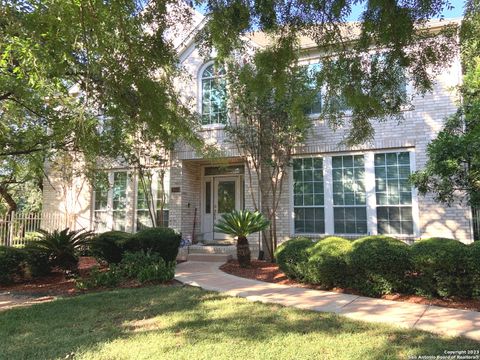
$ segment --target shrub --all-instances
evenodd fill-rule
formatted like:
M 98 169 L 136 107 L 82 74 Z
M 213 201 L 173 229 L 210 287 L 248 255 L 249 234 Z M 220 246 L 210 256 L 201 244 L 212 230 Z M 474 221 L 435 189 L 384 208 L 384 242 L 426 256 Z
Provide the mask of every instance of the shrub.
M 117 287 L 121 282 L 123 278 L 123 273 L 121 268 L 117 265 L 111 265 L 109 269 L 105 271 L 102 271 L 97 268 L 93 268 L 90 272 L 88 277 L 76 280 L 76 287 L 82 290 L 84 290 L 102 287 L 111 288 Z
M 298 237 L 289 240 L 281 244 L 275 251 L 275 258 L 281 270 L 285 273 L 287 277 L 294 279 L 303 280 L 305 276 L 306 268 L 308 260 L 308 254 L 307 250 L 313 245 L 313 241 L 310 239 L 302 237 Z
M 309 257 L 304 276 L 307 282 L 321 285 L 327 288 L 331 288 L 337 286 L 346 286 L 349 282 L 350 275 L 347 263 L 347 257 L 352 248 L 352 241 L 337 237 L 328 237 L 319 241 L 309 248 L 308 247 L 307 253 Z
M 127 243 L 131 240 L 132 236 L 133 235 L 125 232 L 117 231 L 110 231 L 98 235 L 94 237 L 91 243 L 91 249 L 94 256 L 98 258 L 102 259 L 106 261 L 110 264 L 116 264 L 121 262 L 124 253 L 126 248 Z
M 408 290 L 408 283 L 405 276 L 411 271 L 411 264 L 408 245 L 399 240 L 384 236 L 369 236 L 357 240 L 353 242 L 352 247 L 348 260 L 351 270 L 354 275 L 351 285 L 364 294 L 370 296 L 378 296 L 398 291 L 403 292 Z
M 51 273 L 52 265 L 50 259 L 50 254 L 43 252 L 38 251 L 32 243 L 28 243 L 24 249 L 26 265 L 26 272 L 28 272 L 28 275 L 32 277 L 38 277 L 47 275 Z
M 142 251 L 146 252 L 157 253 L 167 262 L 175 261 L 178 254 L 181 239 L 181 235 L 170 228 L 149 228 L 140 231 L 131 237 L 131 238 L 126 245 L 126 249 L 131 252 Z
M 468 247 L 462 243 L 456 240 L 440 238 L 432 238 L 421 240 L 413 244 L 411 248 L 411 252 L 415 276 L 412 281 L 414 287 L 418 294 L 423 295 L 439 296 L 443 297 L 448 296 L 459 296 L 466 297 L 471 296 L 471 278 L 468 273 Z
M 79 252 L 84 250 L 92 233 L 88 231 L 86 232 L 82 230 L 71 231 L 67 228 L 61 231 L 57 230 L 49 232 L 40 229 L 41 236 L 39 239 L 30 243 L 30 250 L 48 256 L 52 265 L 66 271 L 76 271 L 78 266 L 78 256 Z
M 129 253 L 130 252 L 125 253 L 124 257 L 120 265 L 125 277 L 133 279 L 137 279 L 140 283 L 155 281 L 164 282 L 173 279 L 175 271 L 175 261 L 169 262 L 167 263 L 160 254 L 140 251 L 141 252 Z
M 17 277 L 23 277 L 23 267 L 25 259 L 25 252 L 20 249 L 9 247 L 0 246 L 0 284 L 5 285 L 9 284 L 14 282 Z
M 468 266 L 469 272 L 472 277 L 472 296 L 475 298 L 480 298 L 480 241 L 476 241 L 468 246 Z

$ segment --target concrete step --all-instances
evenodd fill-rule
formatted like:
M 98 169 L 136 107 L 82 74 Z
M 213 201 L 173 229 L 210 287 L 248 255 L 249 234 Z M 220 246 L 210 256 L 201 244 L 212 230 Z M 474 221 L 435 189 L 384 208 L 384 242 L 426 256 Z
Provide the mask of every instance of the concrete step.
M 232 255 L 228 254 L 194 254 L 190 253 L 187 257 L 187 261 L 191 261 L 210 262 L 222 262 L 222 263 L 226 262 L 232 258 Z

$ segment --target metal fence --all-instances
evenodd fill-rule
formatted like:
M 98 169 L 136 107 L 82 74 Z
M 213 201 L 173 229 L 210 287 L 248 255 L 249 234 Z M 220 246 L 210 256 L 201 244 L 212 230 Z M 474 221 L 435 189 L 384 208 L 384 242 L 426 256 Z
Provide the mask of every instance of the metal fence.
M 33 239 L 37 236 L 40 229 L 50 231 L 67 228 L 68 227 L 73 229 L 75 226 L 75 220 L 73 216 L 61 214 L 47 213 L 14 213 L 0 217 L 0 245 L 9 246 L 23 246 L 28 240 Z
M 480 207 L 472 207 L 473 228 L 474 238 L 474 240 L 480 240 Z

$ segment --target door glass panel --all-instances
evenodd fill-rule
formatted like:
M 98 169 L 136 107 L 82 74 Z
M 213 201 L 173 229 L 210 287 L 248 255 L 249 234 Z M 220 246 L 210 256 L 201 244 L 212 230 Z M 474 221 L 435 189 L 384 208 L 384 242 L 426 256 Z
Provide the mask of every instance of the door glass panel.
M 205 212 L 206 214 L 210 214 L 211 212 L 211 182 L 206 182 L 205 185 Z
M 235 198 L 236 194 L 235 187 L 235 181 L 220 181 L 218 184 L 218 213 L 222 214 L 223 213 L 227 213 L 235 210 Z

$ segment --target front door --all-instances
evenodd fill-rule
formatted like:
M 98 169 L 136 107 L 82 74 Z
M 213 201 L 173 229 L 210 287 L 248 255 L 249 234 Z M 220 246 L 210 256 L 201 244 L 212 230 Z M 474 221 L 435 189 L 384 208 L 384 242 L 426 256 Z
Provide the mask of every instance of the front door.
M 203 217 L 203 231 L 205 240 L 219 240 L 230 239 L 231 237 L 223 233 L 218 232 L 214 230 L 214 224 L 221 218 L 223 214 L 228 213 L 234 210 L 241 210 L 241 205 L 240 176 L 232 176 L 230 177 L 222 176 L 205 179 L 204 186 L 204 197 L 205 203 Z

